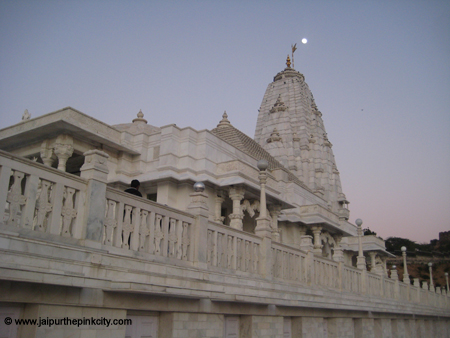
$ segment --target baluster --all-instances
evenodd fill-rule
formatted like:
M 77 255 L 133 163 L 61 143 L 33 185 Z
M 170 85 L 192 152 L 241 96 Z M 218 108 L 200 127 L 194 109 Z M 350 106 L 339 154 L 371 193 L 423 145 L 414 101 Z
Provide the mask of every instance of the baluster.
M 136 251 L 138 251 L 139 247 L 139 233 L 140 223 L 141 209 L 137 207 L 136 206 L 133 210 L 132 215 L 133 213 L 132 222 L 133 228 L 132 233 L 130 236 L 130 249 Z
M 249 271 L 250 259 L 250 254 L 249 241 L 245 240 L 245 271 L 247 272 Z
M 4 221 L 6 216 L 5 213 L 5 207 L 7 199 L 8 192 L 10 179 L 11 175 L 11 168 L 5 166 L 1 166 L 0 169 L 0 222 Z
M 139 232 L 140 237 L 139 238 L 139 251 L 145 251 L 146 241 L 147 243 L 147 238 L 150 234 L 150 230 L 148 227 L 147 218 L 149 214 L 149 212 L 145 210 L 141 210 L 141 214 Z
M 229 235 L 227 235 L 227 268 L 232 268 L 233 256 L 233 236 Z
M 36 223 L 34 229 L 45 232 L 46 230 L 46 226 L 47 214 L 52 211 L 53 208 L 51 203 L 49 202 L 50 196 L 50 190 L 52 183 L 48 181 L 42 179 L 40 183 L 40 191 L 39 196 L 36 202 L 36 214 L 35 221 Z
M 25 195 L 26 199 L 26 203 L 23 209 L 22 213 L 21 222 L 21 226 L 28 229 L 33 229 L 33 225 L 35 209 L 37 196 L 38 193 L 39 177 L 34 175 L 30 175 L 26 177 Z
M 182 222 L 181 220 L 177 220 L 176 225 L 176 234 L 177 240 L 175 245 L 176 257 L 178 259 L 182 259 L 183 254 L 182 250 L 183 234 L 183 229 Z
M 254 250 L 253 251 L 253 261 L 254 267 L 253 272 L 255 273 L 259 273 L 259 246 L 257 243 L 253 243 Z
M 149 243 L 148 251 L 149 253 L 154 254 L 155 252 L 155 213 L 153 212 L 149 212 L 148 221 L 149 219 L 149 238 L 148 245 Z
M 123 221 L 122 230 L 122 248 L 129 249 L 131 240 L 130 235 L 134 229 L 134 227 L 132 223 L 132 215 L 131 215 L 133 207 L 129 205 L 125 205 L 125 213 Z
M 212 257 L 213 261 L 212 262 L 213 266 L 218 266 L 218 262 L 217 264 L 218 258 L 218 254 L 217 241 L 218 233 L 217 231 L 213 231 L 212 240 L 212 246 L 213 252 Z
M 154 234 L 155 242 L 155 254 L 157 255 L 161 255 L 161 248 L 162 250 L 161 243 L 162 239 L 163 241 L 164 235 L 164 234 L 162 230 L 162 216 L 158 214 L 156 215 L 155 224 L 155 236 Z
M 169 223 L 168 242 L 168 256 L 171 257 L 175 257 L 176 253 L 175 252 L 175 245 L 178 241 L 177 234 L 176 226 L 177 222 L 174 218 L 170 218 Z
M 213 250 L 214 252 L 213 245 L 214 247 L 213 240 L 213 232 L 212 230 L 208 230 L 207 233 L 207 263 L 212 264 L 213 264 Z
M 9 204 L 9 217 L 6 224 L 17 226 L 19 225 L 19 218 L 21 214 L 21 206 L 25 205 L 26 201 L 26 197 L 22 193 L 22 188 L 21 184 L 25 174 L 21 172 L 17 171 L 13 171 L 13 176 L 14 180 L 10 190 L 7 195 L 7 201 Z
M 75 196 L 75 209 L 77 210 L 77 214 L 78 214 L 74 222 L 72 229 L 72 234 L 73 238 L 80 239 L 82 238 L 85 225 L 84 222 L 84 213 L 86 209 L 84 207 L 86 203 L 85 199 L 86 197 L 86 192 L 84 191 L 77 191 L 76 195 Z
M 168 246 L 169 240 L 168 242 L 169 223 L 169 218 L 168 216 L 164 216 L 163 218 L 162 225 L 162 229 L 164 236 L 162 240 L 162 249 L 161 247 L 162 252 L 162 256 L 167 257 L 168 255 Z
M 216 235 L 216 239 L 217 257 L 217 261 L 216 266 L 219 267 L 221 266 L 222 260 L 222 245 L 221 239 L 222 235 L 221 233 L 217 233 Z
M 74 208 L 74 199 L 75 190 L 74 188 L 66 187 L 63 194 L 64 200 L 64 204 L 62 208 L 61 215 L 63 217 L 63 221 L 62 236 L 67 237 L 72 237 L 71 230 L 71 226 L 73 219 L 77 217 L 77 212 Z
M 242 240 L 241 238 L 237 238 L 237 263 L 236 270 L 240 270 L 243 271 L 243 266 L 242 261 L 243 259 Z
M 189 256 L 190 240 L 190 227 L 189 223 L 185 222 L 182 222 L 182 238 L 181 242 L 182 246 L 182 254 L 181 259 L 187 261 L 191 257 L 187 257 Z
M 232 260 L 232 264 L 231 268 L 237 270 L 237 239 L 234 235 L 232 238 L 232 249 L 233 253 Z
M 52 185 L 51 194 L 51 198 L 53 209 L 49 218 L 49 230 L 47 227 L 47 232 L 50 232 L 51 234 L 60 235 L 61 233 L 61 221 L 62 217 L 61 216 L 64 197 L 64 185 L 61 183 L 56 183 Z
M 116 202 L 112 200 L 107 200 L 107 214 L 106 214 L 104 226 L 105 230 L 105 237 L 104 244 L 107 245 L 112 245 L 113 241 L 114 230 L 117 226 L 117 221 L 115 218 L 115 212 Z

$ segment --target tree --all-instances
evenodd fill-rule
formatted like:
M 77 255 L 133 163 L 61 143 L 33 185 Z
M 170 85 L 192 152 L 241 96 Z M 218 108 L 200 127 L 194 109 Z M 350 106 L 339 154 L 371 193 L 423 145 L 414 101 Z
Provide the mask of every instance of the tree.
M 409 239 L 396 237 L 390 237 L 385 241 L 386 249 L 386 250 L 392 252 L 396 251 L 400 251 L 402 246 L 406 247 L 407 251 L 414 251 L 417 246 L 417 244 Z
M 364 236 L 371 235 L 377 236 L 376 235 L 378 234 L 375 232 L 370 230 L 370 228 L 366 228 L 362 230 L 364 231 L 363 232 Z

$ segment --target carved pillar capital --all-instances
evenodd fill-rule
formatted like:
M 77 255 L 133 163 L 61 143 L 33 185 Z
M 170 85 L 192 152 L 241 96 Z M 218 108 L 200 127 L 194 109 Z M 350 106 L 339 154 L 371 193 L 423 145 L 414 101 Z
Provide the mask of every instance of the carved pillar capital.
M 233 200 L 242 200 L 244 197 L 245 191 L 244 187 L 240 186 L 234 186 L 229 188 L 229 197 Z
M 280 232 L 278 228 L 278 217 L 281 212 L 281 205 L 273 205 L 269 206 L 269 211 L 272 218 L 272 239 L 276 242 L 280 242 Z
M 64 171 L 66 170 L 66 163 L 68 159 L 72 156 L 74 150 L 73 145 L 73 140 L 72 136 L 62 134 L 64 135 L 59 135 L 56 139 L 54 146 L 54 152 L 58 159 L 58 169 Z
M 50 145 L 50 141 L 48 140 L 44 140 L 41 145 L 41 149 L 40 154 L 42 160 L 44 164 L 50 167 L 51 167 L 55 159 L 55 155 L 54 154 L 53 149 Z
M 307 231 L 307 227 L 304 225 L 299 225 L 299 229 L 300 237 L 305 236 Z
M 341 241 L 343 237 L 343 235 L 339 233 L 335 234 L 332 236 L 334 239 L 337 245 L 340 246 Z

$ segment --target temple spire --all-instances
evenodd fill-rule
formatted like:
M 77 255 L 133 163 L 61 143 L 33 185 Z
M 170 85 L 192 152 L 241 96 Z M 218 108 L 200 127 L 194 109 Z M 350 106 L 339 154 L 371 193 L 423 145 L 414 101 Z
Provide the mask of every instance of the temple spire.
M 343 208 L 342 201 L 343 192 L 341 186 L 340 179 L 332 149 L 332 144 L 328 138 L 322 118 L 322 114 L 318 109 L 313 96 L 302 74 L 290 67 L 292 63 L 288 54 L 286 63 L 287 67 L 275 76 L 273 81 L 268 86 L 260 107 L 255 134 L 255 140 L 278 161 L 308 186 L 312 192 L 327 201 L 333 211 L 339 214 Z M 294 44 L 292 51 L 296 48 Z

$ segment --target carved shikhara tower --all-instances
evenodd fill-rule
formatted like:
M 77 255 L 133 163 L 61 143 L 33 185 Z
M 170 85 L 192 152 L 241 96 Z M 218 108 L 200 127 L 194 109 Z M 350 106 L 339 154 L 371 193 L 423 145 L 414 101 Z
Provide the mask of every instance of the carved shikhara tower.
M 326 200 L 333 211 L 338 212 L 348 202 L 342 191 L 339 173 L 336 165 L 331 143 L 328 139 L 322 118 L 322 113 L 318 110 L 311 92 L 305 81 L 304 75 L 290 67 L 289 59 L 286 68 L 275 76 L 273 82 L 268 85 L 259 112 L 255 133 L 255 141 L 292 172 L 316 194 Z

